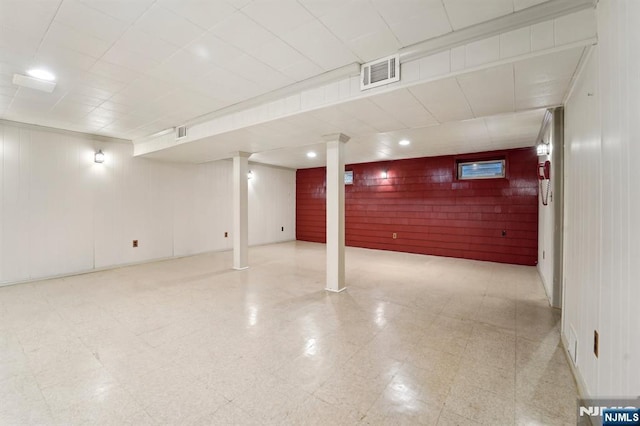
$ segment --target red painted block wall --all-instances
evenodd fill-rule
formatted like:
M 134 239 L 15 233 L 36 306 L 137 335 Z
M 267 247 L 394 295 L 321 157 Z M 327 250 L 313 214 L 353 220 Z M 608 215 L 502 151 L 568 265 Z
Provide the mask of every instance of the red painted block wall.
M 346 231 L 346 245 L 351 246 L 527 265 L 535 265 L 537 260 L 538 204 L 537 156 L 535 148 L 520 149 L 454 156 L 445 156 L 348 165 L 346 169 L 354 172 L 354 184 L 345 186 Z M 296 209 L 296 236 L 298 240 L 324 243 L 326 239 L 326 171 L 324 167 L 297 170 Z M 479 161 L 489 159 L 506 159 L 506 179 L 458 180 L 456 176 L 457 161 Z M 385 179 L 380 175 L 385 169 L 389 176 Z

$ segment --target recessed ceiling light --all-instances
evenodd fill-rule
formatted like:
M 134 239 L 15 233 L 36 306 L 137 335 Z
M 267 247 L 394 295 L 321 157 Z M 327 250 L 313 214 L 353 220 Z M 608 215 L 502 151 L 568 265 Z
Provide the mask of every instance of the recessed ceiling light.
M 315 152 L 311 151 L 310 152 L 306 152 L 308 153 L 306 154 L 308 158 L 314 158 L 318 155 Z
M 55 75 L 50 72 L 43 69 L 31 69 L 27 71 L 27 74 L 32 77 L 47 81 L 55 81 L 56 78 Z
M 399 140 L 399 145 L 404 146 L 406 146 L 410 144 L 410 141 L 405 139 L 404 139 L 400 141 Z

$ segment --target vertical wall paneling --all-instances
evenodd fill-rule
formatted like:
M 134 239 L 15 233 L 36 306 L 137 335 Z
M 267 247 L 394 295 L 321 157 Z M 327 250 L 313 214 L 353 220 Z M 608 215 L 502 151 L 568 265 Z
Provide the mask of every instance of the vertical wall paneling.
M 29 170 L 30 164 L 28 160 L 29 146 L 29 133 L 18 127 L 3 126 L 3 191 L 2 254 L 1 281 L 15 281 L 29 278 L 29 236 L 30 232 L 29 223 L 31 211 L 28 204 L 29 198 Z
M 625 0 L 621 1 L 603 1 L 598 4 L 599 59 L 599 74 L 601 107 L 602 157 L 602 233 L 603 237 L 600 300 L 600 343 L 602 347 L 598 371 L 598 392 L 609 395 L 620 394 L 636 396 L 640 394 L 640 381 L 636 379 L 638 370 L 640 330 L 637 311 L 637 300 L 629 296 L 637 295 L 638 279 L 640 275 L 639 257 L 631 257 L 632 252 L 637 254 L 637 241 L 640 237 L 640 230 L 636 223 L 640 213 L 637 202 L 640 193 L 637 184 L 632 178 L 638 176 L 636 170 L 640 157 L 636 146 L 640 138 L 638 96 L 640 87 L 637 74 L 640 55 L 637 48 L 640 11 L 636 1 Z
M 279 241 L 287 241 L 295 239 L 295 200 L 296 188 L 295 173 L 290 170 L 272 166 L 250 163 L 249 167 L 253 174 L 253 178 L 248 181 L 249 201 L 249 241 L 250 245 L 264 244 Z
M 354 184 L 345 187 L 346 213 L 346 244 L 352 246 L 530 265 L 535 265 L 537 258 L 538 197 L 536 170 L 537 156 L 534 148 L 467 155 L 460 157 L 448 156 L 348 165 L 345 169 L 354 171 Z M 325 168 L 297 170 L 296 238 L 300 240 L 325 242 Z M 455 177 L 455 165 L 458 158 L 473 160 L 504 157 L 507 161 L 507 178 L 459 181 Z M 388 170 L 388 177 L 383 179 L 381 173 Z
M 231 161 L 220 161 L 196 165 L 165 163 L 132 157 L 132 145 L 107 139 L 39 127 L 0 122 L 0 284 L 9 283 L 157 259 L 231 248 Z M 250 244 L 262 244 L 293 239 L 295 222 L 295 174 L 293 170 L 254 165 L 257 178 L 248 203 L 259 209 L 249 217 Z M 95 164 L 92 157 L 98 148 L 105 152 L 108 161 L 102 164 Z M 132 248 L 133 239 L 139 240 L 139 247 Z
M 593 330 L 598 329 L 599 315 L 598 303 L 601 277 L 601 252 L 602 238 L 601 231 L 602 211 L 601 188 L 602 170 L 600 162 L 601 154 L 600 120 L 597 63 L 599 54 L 595 48 L 585 64 L 581 75 L 567 103 L 565 111 L 565 206 L 564 237 L 565 249 L 564 272 L 565 276 L 562 330 L 567 343 L 572 342 L 572 334 L 575 330 L 578 345 L 576 365 L 582 376 L 579 380 L 588 394 L 595 395 L 597 388 L 597 360 L 593 354 Z
M 588 395 L 594 397 L 620 396 L 637 397 L 640 393 L 640 331 L 638 315 L 640 260 L 640 193 L 638 189 L 640 154 L 640 96 L 640 51 L 636 48 L 640 42 L 640 3 L 633 0 L 602 0 L 597 4 L 598 44 L 579 77 L 566 106 L 566 141 L 567 169 L 565 241 L 569 245 L 565 250 L 565 296 L 563 314 L 563 339 L 568 340 L 572 326 L 576 331 L 578 342 L 577 371 Z M 599 333 L 599 358 L 593 355 L 593 330 Z

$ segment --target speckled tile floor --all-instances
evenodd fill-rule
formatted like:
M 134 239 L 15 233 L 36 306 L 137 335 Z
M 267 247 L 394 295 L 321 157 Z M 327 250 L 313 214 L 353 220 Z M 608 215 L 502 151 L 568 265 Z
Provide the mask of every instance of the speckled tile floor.
M 250 270 L 231 271 L 231 252 L 201 255 L 64 278 L 0 288 L 0 424 L 138 424 L 267 424 L 282 425 L 417 424 L 448 425 L 575 424 L 576 387 L 559 341 L 559 313 L 549 308 L 536 268 L 351 248 L 347 248 L 347 292 L 332 295 L 324 291 L 324 245 L 294 242 L 250 248 Z

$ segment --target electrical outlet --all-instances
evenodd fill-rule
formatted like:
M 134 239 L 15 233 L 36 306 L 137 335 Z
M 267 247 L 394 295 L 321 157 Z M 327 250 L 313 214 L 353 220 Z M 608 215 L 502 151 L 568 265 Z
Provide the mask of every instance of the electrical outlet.
M 599 353 L 599 335 L 597 331 L 595 329 L 594 332 L 594 354 L 598 359 Z
M 139 245 L 139 244 L 138 240 L 133 240 L 132 242 L 132 246 L 133 248 L 137 248 Z
M 224 232 L 224 237 L 227 238 L 228 238 L 228 232 Z
M 397 239 L 397 233 L 393 232 L 395 233 L 392 233 L 392 237 L 393 239 Z

